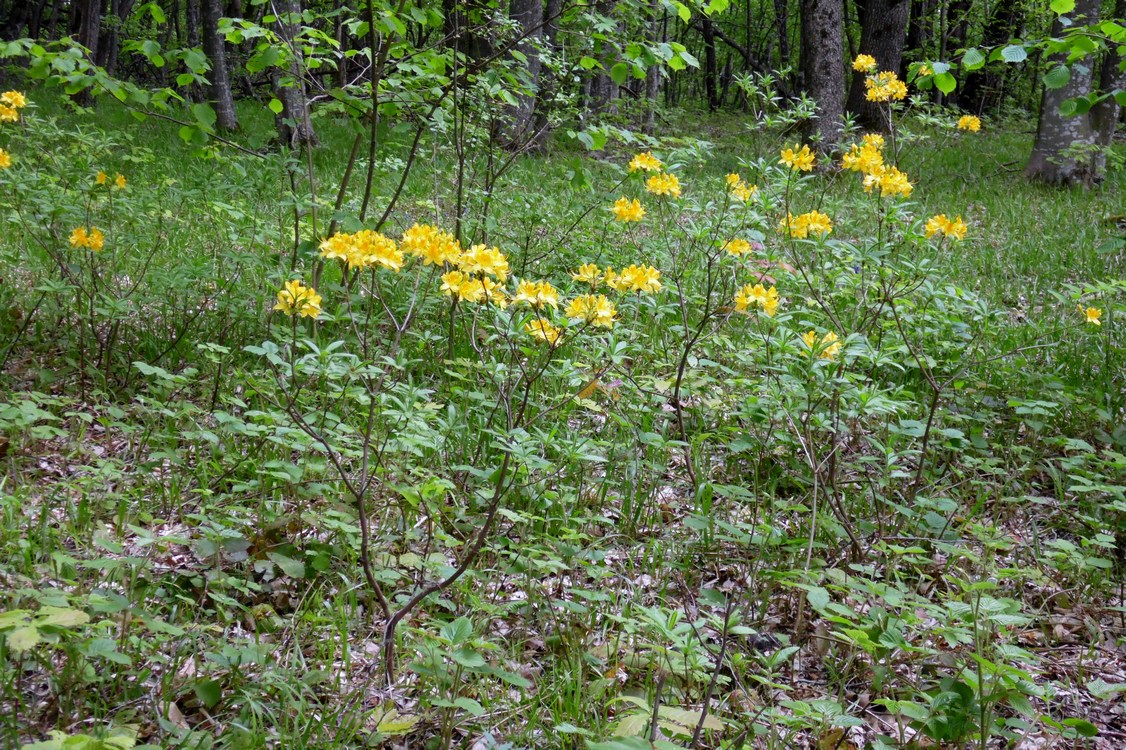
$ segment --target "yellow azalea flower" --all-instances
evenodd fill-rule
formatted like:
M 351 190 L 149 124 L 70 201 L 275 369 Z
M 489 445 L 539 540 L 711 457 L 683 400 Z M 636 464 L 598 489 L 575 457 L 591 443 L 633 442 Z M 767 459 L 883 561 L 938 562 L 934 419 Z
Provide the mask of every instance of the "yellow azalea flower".
M 476 278 L 471 276 L 463 281 L 458 289 L 457 296 L 464 301 L 472 303 L 492 303 L 503 309 L 507 307 L 508 301 L 501 284 L 487 277 Z
M 433 265 L 441 266 L 447 263 L 452 264 L 456 263 L 462 252 L 459 242 L 450 234 L 434 226 L 415 224 L 403 233 L 400 243 L 401 250 L 407 255 L 414 257 L 421 258 L 424 266 Z
M 1091 307 L 1084 308 L 1081 303 L 1078 307 L 1079 311 L 1085 315 L 1086 323 L 1097 326 L 1101 326 L 1102 309 Z
M 543 281 L 539 282 L 521 281 L 512 300 L 514 304 L 526 303 L 537 309 L 541 308 L 546 305 L 556 309 L 558 302 L 558 292 L 549 282 Z
M 909 182 L 907 175 L 894 166 L 883 166 L 876 170 L 864 175 L 863 185 L 865 192 L 870 192 L 877 187 L 882 197 L 898 196 L 909 197 L 913 190 L 913 184 Z
M 927 77 L 933 75 L 933 69 L 928 64 L 923 64 L 918 68 L 917 75 L 921 77 Z
M 600 268 L 596 264 L 588 263 L 580 266 L 576 272 L 572 274 L 572 279 L 581 282 L 589 284 L 593 287 L 598 285 L 602 278 L 602 273 Z
M 14 108 L 0 104 L 0 122 L 9 122 L 11 123 L 18 122 L 19 118 L 19 112 Z
M 681 187 L 678 179 L 675 175 L 667 173 L 661 173 L 649 177 L 646 183 L 646 190 L 650 193 L 656 195 L 668 195 L 677 198 L 681 197 Z
M 321 257 L 327 259 L 338 259 L 345 262 L 349 271 L 366 269 L 376 265 L 398 272 L 404 264 L 404 255 L 393 240 L 380 233 L 369 230 L 362 230 L 354 234 L 338 233 L 320 243 Z
M 815 210 L 795 217 L 789 213 L 786 219 L 780 223 L 779 232 L 788 233 L 791 237 L 801 239 L 807 238 L 811 233 L 823 236 L 832 232 L 832 220 L 825 214 Z
M 577 297 L 570 302 L 565 311 L 566 316 L 573 319 L 580 319 L 597 326 L 608 328 L 612 328 L 617 314 L 613 303 L 604 295 L 597 295 L 589 294 Z
M 940 233 L 955 240 L 963 240 L 967 231 L 967 226 L 960 216 L 953 220 L 948 219 L 945 214 L 939 214 L 928 219 L 924 226 L 924 231 L 927 238 L 931 238 L 935 235 Z
M 740 175 L 736 173 L 728 173 L 725 177 L 726 183 L 729 188 L 733 188 L 742 182 Z
M 96 227 L 87 228 L 83 226 L 74 229 L 69 237 L 69 242 L 72 247 L 77 248 L 88 248 L 95 252 L 101 252 L 104 248 L 104 235 L 101 230 Z
M 882 149 L 885 144 L 885 139 L 880 133 L 869 133 L 862 136 L 862 142 L 863 146 L 870 147 L 877 149 Z
M 629 172 L 644 171 L 660 171 L 663 167 L 663 163 L 648 151 L 637 154 L 633 157 L 629 163 L 628 168 Z
M 631 265 L 615 275 L 613 287 L 621 291 L 630 291 L 638 293 L 657 293 L 663 288 L 659 280 L 661 272 L 653 266 L 645 266 Z
M 873 56 L 865 54 L 859 54 L 853 61 L 852 66 L 855 71 L 862 72 L 870 72 L 876 69 L 877 65 L 877 61 Z
M 460 298 L 460 291 L 462 287 L 470 278 L 460 271 L 453 270 L 446 273 L 441 276 L 441 285 L 440 290 L 444 295 L 456 298 Z
M 802 145 L 801 149 L 796 151 L 794 148 L 787 148 L 781 151 L 779 164 L 785 164 L 792 170 L 808 172 L 812 170 L 815 162 L 815 154 L 809 149 L 808 145 Z
M 115 177 L 115 184 L 118 189 L 125 189 L 127 182 L 125 176 L 119 173 Z
M 557 343 L 562 334 L 562 330 L 544 319 L 538 319 L 528 322 L 524 327 L 525 331 L 535 338 L 544 341 L 553 346 Z
M 69 238 L 69 242 L 71 246 L 77 248 L 86 246 L 87 242 L 87 231 L 85 227 L 78 227 L 73 230 Z
M 283 288 L 277 292 L 277 302 L 273 309 L 289 316 L 299 315 L 303 317 L 316 318 L 321 312 L 321 297 L 313 288 L 305 286 L 300 280 L 292 280 L 286 282 Z
M 469 274 L 481 274 L 491 276 L 503 283 L 507 279 L 509 267 L 506 257 L 497 247 L 488 247 L 483 244 L 476 244 L 461 255 L 457 262 L 458 267 L 463 271 Z
M 827 359 L 831 360 L 836 358 L 840 352 L 842 346 L 837 335 L 831 331 L 824 334 L 819 341 L 816 331 L 812 330 L 802 335 L 801 339 L 810 352 L 820 349 L 819 357 L 823 359 Z
M 95 180 L 95 184 L 100 186 L 105 185 L 107 180 L 107 174 L 103 171 L 99 171 L 96 175 Z
M 960 117 L 957 123 L 957 129 L 973 132 L 978 132 L 981 128 L 981 121 L 979 117 L 967 114 Z
M 850 149 L 842 158 L 841 165 L 843 169 L 869 174 L 879 170 L 884 167 L 883 155 L 880 146 L 874 140 L 861 145 L 853 144 Z
M 16 110 L 21 109 L 27 106 L 27 100 L 24 94 L 17 91 L 11 90 L 0 94 L 0 104 Z
M 622 222 L 640 221 L 645 215 L 645 210 L 637 199 L 630 200 L 624 196 L 615 201 L 611 209 L 617 221 Z
M 755 285 L 748 284 L 742 287 L 736 294 L 734 302 L 736 310 L 742 312 L 754 307 L 761 308 L 768 316 L 773 317 L 780 305 L 781 299 L 775 287 L 766 288 L 760 283 Z
M 907 94 L 906 86 L 893 71 L 882 71 L 876 75 L 868 77 L 865 82 L 867 91 L 866 95 L 867 101 L 878 102 L 887 102 L 904 99 Z
M 6 169 L 11 167 L 12 161 L 10 153 L 4 149 L 0 148 L 0 169 Z
M 751 244 L 746 240 L 739 238 L 734 238 L 725 243 L 724 248 L 730 255 L 738 257 L 742 255 L 749 254 L 752 250 Z
M 960 215 L 955 220 L 951 221 L 945 229 L 945 234 L 952 239 L 960 241 L 964 239 L 968 228 Z
M 739 201 L 746 202 L 752 199 L 756 194 L 758 190 L 758 187 L 754 185 L 746 185 L 745 183 L 741 183 L 731 188 L 731 194 Z

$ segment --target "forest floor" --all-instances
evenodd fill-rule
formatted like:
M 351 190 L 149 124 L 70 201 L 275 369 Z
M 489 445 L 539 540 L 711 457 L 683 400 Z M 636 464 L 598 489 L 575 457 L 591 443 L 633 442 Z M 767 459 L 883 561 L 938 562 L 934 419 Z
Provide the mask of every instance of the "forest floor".
M 388 426 L 371 507 L 373 543 L 367 550 L 356 508 L 325 452 L 301 440 L 288 408 L 310 396 L 289 390 L 263 340 L 285 344 L 289 324 L 266 318 L 293 259 L 312 269 L 316 244 L 294 244 L 284 160 L 183 145 L 173 126 L 111 109 L 75 116 L 43 98 L 28 120 L 45 153 L 5 212 L 0 248 L 0 368 L 0 746 L 44 741 L 49 731 L 162 747 L 635 748 L 940 748 L 1126 747 L 1126 419 L 1120 310 L 1126 312 L 1126 236 L 1121 168 L 1096 190 L 1057 190 L 1027 183 L 1021 173 L 1032 135 L 1017 123 L 997 122 L 972 135 L 915 122 L 898 164 L 917 184 L 904 216 L 962 215 L 971 228 L 964 243 L 923 244 L 893 260 L 866 248 L 870 203 L 851 172 L 815 173 L 798 196 L 834 216 L 834 247 L 781 244 L 773 229 L 749 235 L 769 248 L 768 282 L 791 284 L 780 326 L 819 327 L 818 300 L 863 323 L 872 304 L 856 279 L 876 263 L 873 285 L 905 278 L 899 318 L 849 341 L 851 376 L 779 364 L 766 338 L 717 327 L 682 359 L 687 391 L 679 408 L 670 395 L 689 314 L 685 289 L 705 289 L 701 266 L 674 277 L 676 250 L 723 201 L 699 199 L 675 218 L 654 206 L 636 236 L 584 217 L 612 203 L 634 144 L 591 155 L 561 135 L 550 155 L 520 157 L 486 197 L 475 161 L 464 178 L 472 227 L 508 253 L 514 275 L 564 279 L 582 262 L 651 263 L 666 270 L 663 302 L 619 301 L 624 332 L 553 360 L 540 414 L 561 419 L 506 431 L 503 452 L 486 442 L 500 428 L 467 415 L 489 411 L 493 379 L 474 368 L 509 344 L 470 327 L 456 343 L 447 307 L 423 307 L 429 328 L 405 338 L 380 417 Z M 688 196 L 734 171 L 768 180 L 787 137 L 731 116 L 704 118 L 676 114 L 652 149 L 677 169 Z M 452 222 L 456 170 L 439 140 L 425 147 L 387 231 L 396 238 L 414 221 Z M 387 684 L 381 606 L 360 557 L 371 552 L 375 578 L 396 606 L 422 585 L 448 575 L 489 522 L 492 486 L 507 488 L 495 528 L 468 573 L 421 603 L 398 627 L 396 679 Z M 49 251 L 82 215 L 113 229 L 138 257 L 98 255 L 88 303 Z M 316 160 L 323 223 L 353 135 L 345 125 L 322 120 Z M 406 148 L 397 142 L 376 167 L 376 207 L 393 192 Z M 84 186 L 98 169 L 128 175 L 128 187 L 104 200 Z M 371 439 L 341 447 L 350 479 L 366 469 Z M 257 149 L 268 130 L 250 116 L 240 141 Z M 325 271 L 317 290 L 340 298 L 350 290 Z M 340 406 L 342 442 L 365 420 Z M 354 232 L 357 200 L 349 198 L 337 218 Z M 1099 326 L 1086 323 L 1076 305 L 1103 310 Z M 315 357 L 329 357 L 332 335 L 320 335 Z M 509 454 L 521 465 L 505 486 Z M 328 420 L 337 405 L 312 404 Z

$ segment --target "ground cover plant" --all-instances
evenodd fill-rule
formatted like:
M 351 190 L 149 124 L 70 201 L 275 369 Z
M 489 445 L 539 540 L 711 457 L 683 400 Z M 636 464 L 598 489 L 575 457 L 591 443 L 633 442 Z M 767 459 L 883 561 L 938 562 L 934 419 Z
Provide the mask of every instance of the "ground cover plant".
M 768 748 L 1119 747 L 1126 742 L 1123 571 L 1126 561 L 1126 358 L 1119 330 L 1126 306 L 1120 169 L 1091 191 L 1029 185 L 1018 172 L 1030 141 L 1022 122 L 967 114 L 915 97 L 936 72 L 915 65 L 905 81 L 861 54 L 853 66 L 890 127 L 883 131 L 846 123 L 837 149 L 802 141 L 793 129 L 808 103 L 763 101 L 760 119 L 669 111 L 651 136 L 613 123 L 559 134 L 546 154 L 512 149 L 498 133 L 496 79 L 465 77 L 398 125 L 371 128 L 373 152 L 346 108 L 317 114 L 318 148 L 265 147 L 274 123 L 244 101 L 239 135 L 207 140 L 205 124 L 134 119 L 135 102 L 73 100 L 56 74 L 0 96 L 0 463 L 0 735 L 8 747 Z M 69 58 L 44 49 L 38 60 L 55 69 Z M 95 71 L 86 86 L 115 85 Z

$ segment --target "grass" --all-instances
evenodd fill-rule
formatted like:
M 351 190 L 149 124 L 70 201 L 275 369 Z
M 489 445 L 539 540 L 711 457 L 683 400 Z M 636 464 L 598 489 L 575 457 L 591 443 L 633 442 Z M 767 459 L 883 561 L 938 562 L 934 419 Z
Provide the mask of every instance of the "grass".
M 113 728 L 143 743 L 177 747 L 640 747 L 616 735 L 649 735 L 654 714 L 663 740 L 684 747 L 700 723 L 700 747 L 892 747 L 1013 745 L 1037 735 L 1070 745 L 1094 731 L 1113 743 L 1123 732 L 1111 708 L 1125 678 L 1113 646 L 1123 637 L 1121 575 L 1126 513 L 1121 348 L 1112 335 L 1122 296 L 1110 286 L 1083 298 L 1106 308 L 1103 327 L 1084 326 L 1073 288 L 1122 280 L 1121 171 L 1095 191 L 1058 191 L 1027 184 L 1020 172 L 1032 136 L 1008 122 L 958 137 L 925 123 L 900 164 L 916 183 L 914 215 L 962 214 L 971 225 L 969 240 L 884 255 L 871 230 L 878 210 L 851 173 L 818 175 L 794 188 L 772 168 L 784 136 L 731 117 L 671 119 L 662 152 L 687 186 L 682 211 L 650 202 L 647 222 L 626 231 L 607 222 L 603 207 L 637 185 L 612 189 L 632 148 L 596 160 L 560 135 L 548 155 L 519 157 L 492 192 L 483 187 L 484 154 L 468 163 L 466 233 L 505 248 L 516 275 L 553 279 L 563 289 L 578 262 L 659 264 L 667 287 L 661 296 L 618 299 L 620 325 L 543 360 L 505 317 L 455 317 L 439 294 L 418 302 L 420 323 L 391 348 L 394 315 L 416 301 L 408 274 L 367 288 L 326 268 L 318 286 L 337 319 L 314 327 L 266 314 L 293 258 L 308 281 L 317 248 L 292 242 L 292 203 L 283 161 L 185 146 L 167 122 L 138 122 L 108 105 L 76 116 L 43 94 L 29 126 L 43 149 L 8 205 L 0 258 L 7 395 L 0 399 L 0 581 L 0 732 L 9 746 L 43 739 L 49 729 L 100 737 Z M 777 319 L 728 317 L 709 327 L 707 310 L 727 304 L 742 271 L 705 261 L 713 233 L 759 231 L 771 256 L 818 272 L 808 281 L 770 266 L 788 302 Z M 727 171 L 763 178 L 765 198 L 831 213 L 836 243 L 783 243 L 768 224 L 732 217 L 714 231 Z M 99 168 L 127 174 L 129 191 L 89 204 L 110 232 L 113 253 L 69 260 L 74 278 L 101 262 L 93 289 L 140 291 L 84 298 L 61 283 L 50 253 L 85 214 L 85 180 Z M 388 231 L 395 236 L 416 220 L 453 224 L 456 166 L 441 140 L 426 143 Z M 397 629 L 398 679 L 383 680 L 381 604 L 361 561 L 370 552 L 374 579 L 398 606 L 423 584 L 449 576 L 494 508 L 499 525 L 465 575 L 423 601 Z M 315 167 L 322 200 L 338 180 L 353 138 L 344 124 L 320 120 Z M 796 335 L 834 329 L 832 316 L 850 323 L 847 368 L 803 354 Z M 398 132 L 376 170 L 377 209 L 393 190 L 406 148 Z M 349 487 L 371 467 L 369 546 Z M 271 124 L 247 109 L 241 139 L 257 148 Z M 369 317 L 341 299 L 383 299 L 390 313 Z M 346 228 L 360 208 L 353 190 L 338 217 Z M 298 360 L 298 332 L 318 348 Z

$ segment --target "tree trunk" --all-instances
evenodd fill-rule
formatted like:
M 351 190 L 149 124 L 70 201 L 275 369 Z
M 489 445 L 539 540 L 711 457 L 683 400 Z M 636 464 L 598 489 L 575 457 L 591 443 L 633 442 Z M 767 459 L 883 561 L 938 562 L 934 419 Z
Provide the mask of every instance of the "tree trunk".
M 304 66 L 300 46 L 294 42 L 298 31 L 293 19 L 301 13 L 301 0 L 276 0 L 277 16 L 276 28 L 280 42 L 288 48 L 290 53 L 289 76 L 284 76 L 276 69 L 272 74 L 275 95 L 282 104 L 282 111 L 274 118 L 281 142 L 292 148 L 317 145 L 317 138 L 311 122 L 304 82 Z
M 719 104 L 718 87 L 718 73 L 716 51 L 714 23 L 710 17 L 704 15 L 701 20 L 701 28 L 704 44 L 705 59 L 704 72 L 704 84 L 707 103 L 709 111 L 714 112 L 718 109 Z
M 922 58 L 926 56 L 925 48 L 931 38 L 931 10 L 932 0 L 910 0 L 910 20 L 905 45 L 905 51 L 912 53 L 915 57 Z
M 120 34 L 126 20 L 132 11 L 135 0 L 111 0 L 109 13 L 101 26 L 101 32 L 96 60 L 96 64 L 105 69 L 110 76 L 115 75 L 120 48 Z
M 843 0 L 801 0 L 801 64 L 805 90 L 817 104 L 817 117 L 806 124 L 806 138 L 815 139 L 821 151 L 830 152 L 840 140 L 843 127 L 843 112 L 845 93 L 843 47 Z
M 1066 185 L 1091 185 L 1095 178 L 1095 165 L 1090 153 L 1067 153 L 1073 146 L 1081 149 L 1094 145 L 1094 138 L 1089 113 L 1068 117 L 1060 114 L 1059 109 L 1064 100 L 1088 94 L 1092 83 L 1092 73 L 1089 63 L 1072 65 L 1070 81 L 1059 89 L 1044 89 L 1034 147 L 1025 171 L 1027 177 L 1051 184 Z M 1102 0 L 1078 0 L 1072 19 L 1082 15 L 1086 24 L 1097 23 Z M 1060 53 L 1049 57 L 1048 64 L 1053 67 L 1066 62 L 1067 53 Z M 1053 26 L 1053 37 L 1061 34 L 1064 29 L 1058 19 Z
M 660 66 L 654 65 L 647 68 L 645 83 L 645 97 L 646 101 L 645 116 L 643 127 L 644 132 L 650 134 L 655 133 L 657 105 L 660 89 L 662 72 Z M 663 10 L 659 0 L 652 0 L 650 4 L 651 21 L 650 25 L 652 40 L 664 42 L 662 29 L 667 27 L 665 23 L 667 11 Z
M 1107 151 L 1112 143 L 1123 108 L 1118 103 L 1114 96 L 1108 96 L 1090 109 L 1090 120 L 1096 145 L 1100 148 L 1095 155 L 1095 179 L 1101 179 L 1105 172 Z M 1099 77 L 1099 91 L 1104 94 L 1117 90 L 1126 92 L 1126 71 L 1122 70 L 1123 56 L 1120 52 L 1121 48 L 1116 49 L 1111 45 L 1104 58 Z M 1126 18 L 1126 0 L 1116 0 L 1113 18 L 1120 19 Z
M 778 69 L 780 70 L 788 65 L 790 57 L 789 30 L 789 0 L 774 0 L 775 21 L 778 27 L 779 61 Z M 748 31 L 748 52 L 750 49 L 750 15 L 747 19 Z M 748 8 L 752 5 L 748 1 Z
M 202 38 L 204 50 L 208 57 L 211 65 L 210 78 L 210 95 L 214 103 L 218 127 L 225 131 L 233 131 L 239 129 L 227 65 L 224 41 L 219 32 L 219 21 L 222 13 L 221 0 L 202 0 L 201 13 Z
M 960 100 L 961 106 L 965 109 L 980 114 L 986 110 L 1000 105 L 1004 74 L 1003 63 L 988 63 L 984 69 L 965 73 Z M 995 2 L 987 19 L 983 32 L 982 45 L 991 48 L 1008 42 L 1015 34 L 1022 16 L 1022 7 L 1015 3 Z
M 0 39 L 10 41 L 23 37 L 25 26 L 28 22 L 30 13 L 33 9 L 29 0 L 15 0 L 13 7 L 7 12 L 3 14 L 3 19 L 0 23 Z
M 882 71 L 899 71 L 906 34 L 910 7 L 910 0 L 866 0 L 863 10 L 859 53 L 872 55 L 877 61 L 878 69 Z M 854 114 L 861 125 L 870 129 L 886 132 L 890 129 L 886 107 L 867 101 L 865 84 L 866 76 L 862 73 L 854 73 L 849 93 L 847 109 Z
M 534 113 L 537 93 L 540 88 L 540 78 L 542 63 L 539 45 L 543 40 L 544 0 L 511 0 L 509 11 L 511 20 L 516 21 L 518 32 L 524 37 L 515 48 L 527 59 L 521 68 L 526 77 L 521 82 L 521 87 L 525 90 L 517 95 L 518 104 L 506 108 L 506 122 L 502 124 L 501 142 L 509 149 L 521 149 L 535 138 L 535 120 Z

